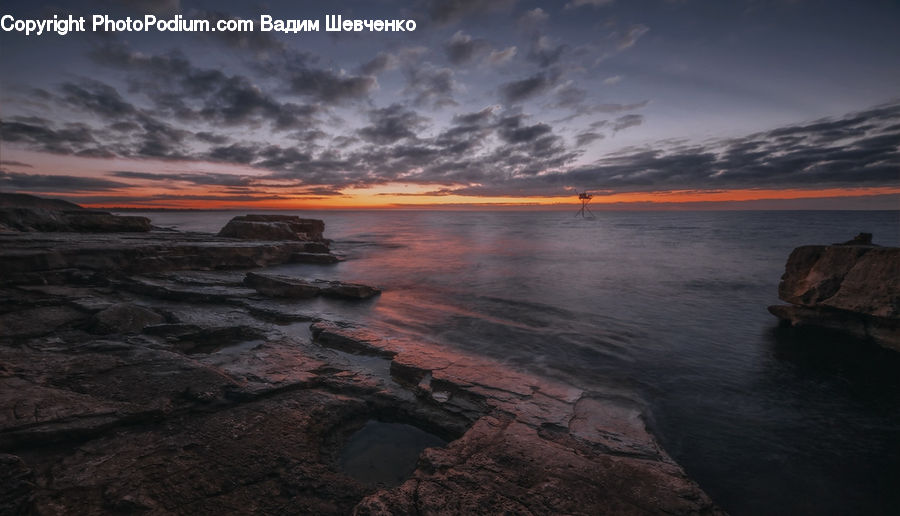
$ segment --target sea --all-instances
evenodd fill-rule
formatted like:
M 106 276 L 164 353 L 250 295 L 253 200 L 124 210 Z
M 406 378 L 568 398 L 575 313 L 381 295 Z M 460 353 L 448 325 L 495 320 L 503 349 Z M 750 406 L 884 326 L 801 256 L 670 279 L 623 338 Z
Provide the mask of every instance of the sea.
M 489 357 L 505 364 L 597 393 L 626 396 L 642 405 L 648 426 L 665 449 L 718 504 L 733 515 L 786 514 L 900 514 L 900 354 L 830 334 L 784 330 L 765 307 L 779 303 L 776 290 L 788 256 L 797 245 L 845 242 L 860 232 L 873 232 L 875 244 L 900 246 L 900 211 L 803 211 L 599 212 L 591 219 L 560 211 L 280 211 L 323 220 L 334 251 L 347 257 L 339 265 L 286 265 L 275 268 L 281 274 L 365 283 L 385 289 L 374 302 L 340 306 L 323 315 L 360 322 L 389 337 L 404 337 Z M 217 232 L 236 212 L 143 212 L 157 225 L 192 231 Z

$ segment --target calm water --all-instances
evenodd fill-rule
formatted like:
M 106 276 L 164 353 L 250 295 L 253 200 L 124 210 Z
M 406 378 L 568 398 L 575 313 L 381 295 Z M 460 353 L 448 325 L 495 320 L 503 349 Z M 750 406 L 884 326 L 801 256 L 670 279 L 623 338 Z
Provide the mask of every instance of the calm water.
M 649 424 L 670 454 L 728 511 L 734 514 L 900 514 L 900 356 L 883 350 L 856 346 L 828 336 L 800 336 L 778 331 L 765 306 L 777 303 L 777 285 L 789 252 L 800 244 L 843 242 L 861 231 L 874 232 L 876 243 L 900 245 L 900 212 L 703 212 L 681 213 L 627 212 L 601 213 L 592 221 L 557 212 L 296 212 L 326 220 L 326 235 L 336 241 L 333 249 L 349 258 L 337 266 L 282 265 L 280 273 L 362 282 L 382 286 L 386 292 L 373 303 L 336 308 L 335 316 L 360 321 L 388 334 L 411 335 L 438 345 L 462 348 L 592 390 L 623 392 L 645 404 Z M 155 223 L 190 230 L 217 231 L 234 213 L 148 213 Z

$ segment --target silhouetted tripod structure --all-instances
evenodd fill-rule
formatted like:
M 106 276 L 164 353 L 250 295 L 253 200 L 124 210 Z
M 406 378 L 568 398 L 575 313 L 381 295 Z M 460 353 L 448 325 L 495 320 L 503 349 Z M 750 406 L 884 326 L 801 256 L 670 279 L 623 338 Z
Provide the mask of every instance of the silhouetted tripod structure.
M 589 213 L 591 218 L 594 218 L 594 214 L 588 207 L 588 205 L 591 200 L 593 196 L 585 191 L 580 193 L 579 193 L 578 197 L 581 202 L 581 207 L 575 216 L 581 215 L 583 218 L 587 218 L 586 212 Z

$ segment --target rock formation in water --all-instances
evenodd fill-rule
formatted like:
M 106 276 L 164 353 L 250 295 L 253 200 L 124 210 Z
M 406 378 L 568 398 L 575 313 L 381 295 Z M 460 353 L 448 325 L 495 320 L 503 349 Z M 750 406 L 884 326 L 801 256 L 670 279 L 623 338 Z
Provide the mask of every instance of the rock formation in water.
M 659 446 L 644 426 L 639 405 L 614 395 L 586 391 L 518 371 L 496 361 L 393 336 L 388 338 L 346 321 L 321 319 L 351 302 L 378 293 L 372 287 L 238 270 L 288 262 L 322 249 L 307 250 L 308 241 L 252 241 L 168 231 L 141 234 L 0 234 L 0 514 L 105 514 L 123 512 L 166 514 L 284 513 L 337 514 L 502 513 L 539 514 L 720 514 L 719 510 Z M 341 471 L 337 461 L 347 437 L 371 419 L 411 424 L 451 441 L 446 447 L 424 450 L 412 475 L 397 487 L 367 486 Z
M 324 222 L 317 219 L 303 219 L 297 216 L 277 215 L 246 215 L 234 217 L 220 232 L 218 236 L 251 240 L 288 240 L 323 241 Z
M 798 247 L 790 255 L 779 288 L 779 298 L 791 304 L 770 306 L 768 310 L 785 324 L 798 327 L 815 327 L 838 331 L 869 340 L 889 348 L 900 350 L 900 248 L 873 245 L 871 234 L 862 233 L 848 242 L 829 245 L 811 245 Z
M 40 198 L 24 194 L 14 194 L 0 193 L 0 231 L 43 232 L 86 232 L 90 233 L 129 232 L 146 232 L 151 230 L 150 220 L 145 217 L 113 215 L 109 212 L 85 209 L 75 204 L 60 200 Z

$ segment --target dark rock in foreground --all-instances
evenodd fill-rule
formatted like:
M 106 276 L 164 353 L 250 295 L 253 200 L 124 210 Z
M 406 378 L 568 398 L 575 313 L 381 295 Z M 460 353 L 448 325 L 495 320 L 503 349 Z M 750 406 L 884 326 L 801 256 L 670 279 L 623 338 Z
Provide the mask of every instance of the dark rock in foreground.
M 863 234 L 843 244 L 802 246 L 795 249 L 790 255 L 779 288 L 779 298 L 791 304 L 770 306 L 769 311 L 787 324 L 800 327 L 807 326 L 839 331 L 873 341 L 885 347 L 900 350 L 900 248 L 872 245 L 870 234 Z
M 317 219 L 302 219 L 296 216 L 278 215 L 256 215 L 235 216 L 220 232 L 218 236 L 251 240 L 286 240 L 323 241 L 324 221 Z
M 146 232 L 152 229 L 148 218 L 136 216 L 121 216 L 102 211 L 84 209 L 77 205 L 60 200 L 43 199 L 23 194 L 10 194 L 0 193 L 0 231 L 43 232 L 79 232 L 98 233 L 121 232 Z

